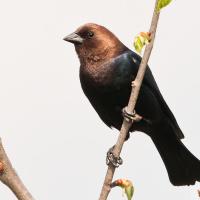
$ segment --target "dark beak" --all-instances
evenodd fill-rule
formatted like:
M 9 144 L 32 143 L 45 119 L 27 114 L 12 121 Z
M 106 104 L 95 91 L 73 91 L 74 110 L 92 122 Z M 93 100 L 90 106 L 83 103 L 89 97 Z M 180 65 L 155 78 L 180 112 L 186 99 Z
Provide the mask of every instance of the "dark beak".
M 83 38 L 77 34 L 75 33 L 73 33 L 69 35 L 62 39 L 68 42 L 70 42 L 74 44 L 82 44 L 83 42 Z

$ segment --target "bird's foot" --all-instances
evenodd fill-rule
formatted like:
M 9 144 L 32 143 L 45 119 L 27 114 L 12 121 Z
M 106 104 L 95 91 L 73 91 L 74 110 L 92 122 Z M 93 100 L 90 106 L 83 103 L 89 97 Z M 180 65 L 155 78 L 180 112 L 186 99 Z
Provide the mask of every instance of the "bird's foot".
M 117 168 L 124 163 L 123 162 L 123 161 L 121 157 L 116 157 L 113 152 L 113 150 L 115 146 L 115 145 L 109 149 L 107 153 L 106 162 L 107 166 L 108 165 L 112 164 L 115 168 Z
M 142 120 L 143 118 L 143 117 L 137 114 L 135 110 L 131 113 L 127 112 L 127 107 L 126 107 L 122 109 L 122 114 L 125 119 L 129 122 L 130 121 L 134 122 L 138 122 Z

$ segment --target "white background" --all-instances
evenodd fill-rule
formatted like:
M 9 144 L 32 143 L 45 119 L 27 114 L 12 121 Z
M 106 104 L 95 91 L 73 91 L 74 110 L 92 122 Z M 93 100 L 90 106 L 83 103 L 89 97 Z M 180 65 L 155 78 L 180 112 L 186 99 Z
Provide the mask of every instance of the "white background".
M 58 0 L 13 0 L 1 1 L 0 15 L 0 134 L 7 152 L 14 166 L 26 185 L 37 200 L 77 199 L 98 199 L 100 191 L 106 170 L 105 159 L 106 152 L 116 141 L 118 131 L 107 128 L 101 121 L 91 106 L 81 90 L 78 74 L 79 70 L 79 63 L 73 45 L 64 42 L 62 38 L 73 31 L 79 26 L 87 22 L 94 22 L 104 25 L 114 32 L 128 47 L 132 48 L 133 39 L 136 34 L 142 31 L 148 31 L 155 1 L 137 0 L 103 0 L 99 1 L 89 0 L 80 1 Z M 199 141 L 200 89 L 199 69 L 200 65 L 199 39 L 200 31 L 200 2 L 196 0 L 184 1 L 174 0 L 172 4 L 162 11 L 156 40 L 153 52 L 149 63 L 160 88 L 165 98 L 176 117 L 186 137 L 183 142 L 200 159 Z M 115 178 L 127 178 L 133 181 L 135 188 L 134 200 L 156 199 L 169 200 L 169 199 L 194 200 L 198 199 L 197 190 L 200 184 L 190 187 L 175 187 L 170 184 L 164 165 L 150 138 L 143 133 L 134 133 L 124 147 L 122 154 L 125 163 L 116 171 Z M 1 183 L 0 188 L 0 200 L 15 200 L 14 195 Z M 121 189 L 117 188 L 112 190 L 109 199 L 125 199 L 121 194 Z

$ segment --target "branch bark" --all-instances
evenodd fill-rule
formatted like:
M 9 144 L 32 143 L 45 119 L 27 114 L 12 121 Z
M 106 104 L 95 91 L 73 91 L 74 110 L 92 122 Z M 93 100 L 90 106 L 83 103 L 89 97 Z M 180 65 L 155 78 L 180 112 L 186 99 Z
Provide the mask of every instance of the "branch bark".
M 1 139 L 0 140 L 0 181 L 10 188 L 11 190 L 19 200 L 34 200 L 34 199 L 29 192 L 15 171 L 3 147 Z
M 142 83 L 145 73 L 147 66 L 148 61 L 152 51 L 158 22 L 160 13 L 156 11 L 158 0 L 156 0 L 154 11 L 150 28 L 149 33 L 151 34 L 150 36 L 151 38 L 150 43 L 146 46 L 142 60 L 140 64 L 138 72 L 136 77 L 134 81 L 133 81 L 131 94 L 129 100 L 127 108 L 127 113 L 131 113 L 134 111 L 137 100 Z M 123 122 L 117 142 L 114 149 L 113 150 L 113 154 L 117 157 L 119 157 L 127 134 L 133 123 L 132 121 L 128 121 L 124 118 Z M 106 200 L 108 196 L 111 189 L 110 185 L 114 176 L 115 168 L 111 163 L 108 167 L 103 185 L 100 195 L 100 196 L 99 200 Z

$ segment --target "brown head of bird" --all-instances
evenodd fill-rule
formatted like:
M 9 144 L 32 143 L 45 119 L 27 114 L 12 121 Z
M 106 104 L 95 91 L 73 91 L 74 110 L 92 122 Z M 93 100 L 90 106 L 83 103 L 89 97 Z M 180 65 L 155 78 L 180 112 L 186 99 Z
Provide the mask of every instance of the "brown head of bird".
M 110 31 L 104 27 L 93 23 L 88 23 L 78 28 L 76 31 L 69 35 L 64 38 L 64 40 L 73 43 L 75 46 L 76 51 L 79 57 L 81 64 L 87 64 L 96 62 L 100 62 L 106 59 L 112 58 L 114 56 L 121 53 L 124 49 L 125 47 L 115 35 Z

